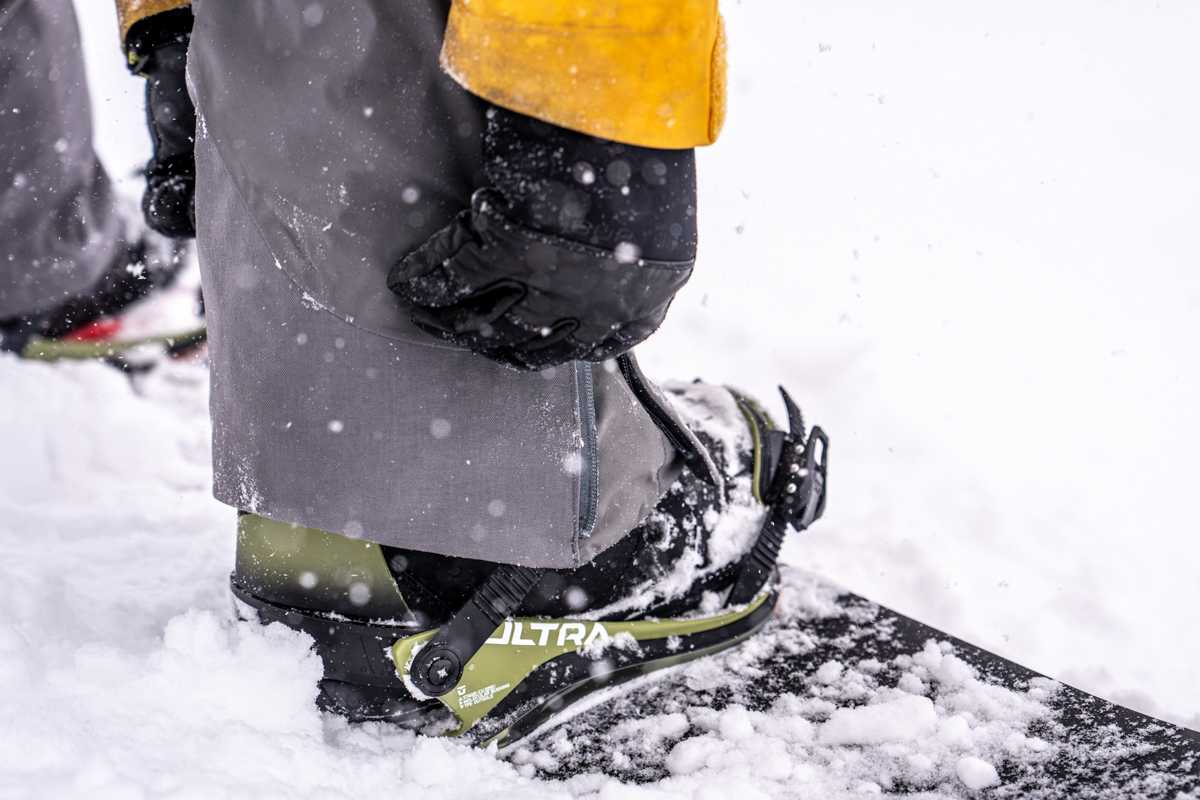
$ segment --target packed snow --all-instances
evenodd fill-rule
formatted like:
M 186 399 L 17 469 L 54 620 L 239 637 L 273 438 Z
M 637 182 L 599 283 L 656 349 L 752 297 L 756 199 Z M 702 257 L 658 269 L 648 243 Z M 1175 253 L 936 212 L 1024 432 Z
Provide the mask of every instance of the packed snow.
M 725 3 L 732 61 L 730 118 L 720 144 L 700 153 L 702 258 L 660 332 L 638 350 L 649 376 L 726 383 L 756 395 L 782 416 L 774 386 L 782 382 L 832 438 L 827 517 L 784 547 L 794 575 L 784 600 L 816 612 L 818 575 L 1052 677 L 1181 724 L 1200 729 L 1200 641 L 1192 618 L 1200 603 L 1200 534 L 1191 501 L 1200 478 L 1200 274 L 1195 220 L 1200 218 L 1200 103 L 1194 90 L 1200 9 L 1189 3 L 1032 3 Z M 0 795 L 7 797 L 354 797 L 415 792 L 455 797 L 828 797 L 887 791 L 889 777 L 953 794 L 988 790 L 1002 755 L 1047 758 L 1043 742 L 1024 733 L 1053 684 L 1012 692 L 985 685 L 937 642 L 912 656 L 901 685 L 881 689 L 862 666 L 827 661 L 813 676 L 813 691 L 763 711 L 687 709 L 627 723 L 627 747 L 666 747 L 667 775 L 646 784 L 596 773 L 562 782 L 536 777 L 542 765 L 376 724 L 351 725 L 312 706 L 320 664 L 299 633 L 237 621 L 226 591 L 234 544 L 234 512 L 210 499 L 206 378 L 202 365 L 183 362 L 132 380 L 101 364 L 43 364 L 0 356 L 0 677 Z M 130 200 L 141 194 L 134 169 L 148 157 L 138 81 L 125 75 L 109 2 L 80 2 L 101 155 Z M 866 703 L 831 712 L 821 693 L 863 692 Z M 685 666 L 696 680 L 722 680 L 715 658 Z M 724 656 L 731 664 L 769 643 L 755 639 Z M 538 759 L 571 744 L 550 731 Z

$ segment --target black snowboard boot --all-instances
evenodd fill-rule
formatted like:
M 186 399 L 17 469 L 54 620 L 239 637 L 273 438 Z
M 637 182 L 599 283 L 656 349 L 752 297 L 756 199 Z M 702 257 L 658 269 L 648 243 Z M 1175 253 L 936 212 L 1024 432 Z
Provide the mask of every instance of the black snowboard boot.
M 203 341 L 205 331 L 202 319 L 194 314 L 183 324 L 173 322 L 159 330 L 139 330 L 127 324 L 130 313 L 173 283 L 185 263 L 186 249 L 183 244 L 143 228 L 133 239 L 134 243 L 121 249 L 111 265 L 89 290 L 50 309 L 35 313 L 0 319 L 0 350 L 18 353 L 22 357 L 49 360 L 68 358 L 115 358 L 137 347 L 149 344 L 161 344 L 169 350 L 185 350 Z
M 278 621 L 312 635 L 325 667 L 319 704 L 356 720 L 385 719 L 505 747 L 534 731 L 566 705 L 603 686 L 734 646 L 758 630 L 770 617 L 776 601 L 775 561 L 786 527 L 804 528 L 823 512 L 827 439 L 818 427 L 806 437 L 800 413 L 784 392 L 792 430 L 779 431 L 753 401 L 722 388 L 696 383 L 664 387 L 687 423 L 702 441 L 724 476 L 724 487 L 714 487 L 686 470 L 641 525 L 585 566 L 570 570 L 534 569 L 391 548 L 247 514 L 240 515 L 237 562 L 231 581 L 234 595 L 263 622 Z

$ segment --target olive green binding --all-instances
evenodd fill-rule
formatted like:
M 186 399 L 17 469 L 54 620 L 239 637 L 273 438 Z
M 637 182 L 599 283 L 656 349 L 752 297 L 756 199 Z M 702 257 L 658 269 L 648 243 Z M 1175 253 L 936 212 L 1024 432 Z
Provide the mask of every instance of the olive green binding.
M 744 607 L 719 616 L 686 620 L 643 620 L 628 622 L 601 622 L 565 619 L 523 618 L 506 620 L 467 664 L 462 678 L 454 690 L 438 699 L 459 719 L 459 727 L 448 732 L 449 736 L 460 736 L 491 711 L 536 668 L 557 657 L 580 649 L 635 646 L 634 641 L 659 640 L 674 636 L 683 637 L 729 625 L 753 613 L 771 594 L 765 587 L 751 603 Z M 430 640 L 438 631 L 431 630 L 394 642 L 392 656 L 406 682 L 416 648 Z M 664 659 L 661 666 L 668 666 L 724 648 L 717 646 Z
M 236 561 L 236 580 L 241 585 L 276 602 L 302 609 L 321 611 L 342 610 L 357 617 L 375 620 L 409 621 L 413 618 L 395 583 L 379 545 L 311 528 L 280 522 L 246 512 L 239 516 Z
M 187 346 L 194 342 L 202 341 L 206 333 L 206 327 L 201 325 L 194 329 L 176 334 L 145 337 L 121 341 L 82 342 L 35 338 L 28 342 L 21 352 L 21 358 L 47 361 L 101 359 L 118 357 L 138 348 L 149 346 L 156 346 L 173 349 Z
M 764 409 L 753 399 L 737 391 L 727 387 L 737 404 L 739 409 L 748 422 L 753 442 L 753 463 L 752 490 L 754 498 L 760 503 L 765 504 L 760 492 L 762 469 L 763 450 L 758 422 L 755 418 L 756 413 L 771 429 L 776 427 L 768 412 Z
M 612 676 L 590 678 L 567 687 L 541 702 L 539 711 L 520 721 L 523 732 L 518 730 L 516 725 L 508 727 L 481 743 L 484 748 L 494 743 L 502 750 L 523 738 L 550 718 L 556 709 L 561 709 L 575 700 L 578 696 L 607 682 Z M 738 636 L 711 646 L 656 660 L 650 663 L 627 667 L 626 670 L 641 674 L 646 674 L 720 652 L 732 648 L 758 632 L 767 620 L 765 619 L 756 626 Z M 530 724 L 531 717 L 534 721 Z

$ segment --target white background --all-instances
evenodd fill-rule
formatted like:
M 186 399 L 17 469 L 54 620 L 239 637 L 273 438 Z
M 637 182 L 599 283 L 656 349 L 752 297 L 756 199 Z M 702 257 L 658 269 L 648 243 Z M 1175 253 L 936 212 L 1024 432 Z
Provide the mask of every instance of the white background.
M 701 153 L 702 261 L 662 333 L 641 350 L 650 373 L 726 381 L 767 397 L 783 382 L 833 438 L 828 518 L 787 549 L 788 557 L 882 603 L 1085 689 L 1200 728 L 1200 634 L 1200 526 L 1195 508 L 1200 480 L 1200 148 L 1200 53 L 1189 40 L 1200 25 L 1200 8 L 1187 3 L 745 3 L 724 5 L 730 26 L 732 95 L 727 130 L 717 145 Z

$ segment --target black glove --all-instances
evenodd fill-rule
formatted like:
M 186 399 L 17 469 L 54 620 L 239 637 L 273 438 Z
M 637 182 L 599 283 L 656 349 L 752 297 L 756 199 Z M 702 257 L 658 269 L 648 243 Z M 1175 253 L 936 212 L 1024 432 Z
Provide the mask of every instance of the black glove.
M 186 238 L 195 236 L 194 188 L 195 184 L 194 144 L 196 120 L 194 107 L 188 94 L 185 78 L 186 59 L 193 21 L 190 6 L 154 14 L 134 24 L 126 38 L 131 71 L 147 78 L 146 101 L 147 119 L 154 146 L 154 157 L 147 163 L 146 173 L 147 187 L 143 197 L 143 211 L 147 222 L 152 229 L 170 237 Z
M 476 191 L 471 208 L 398 263 L 388 276 L 388 288 L 413 305 L 412 320 L 427 332 L 517 369 L 536 370 L 574 360 L 602 361 L 622 354 L 658 328 L 674 295 L 688 281 L 694 262 L 696 245 L 694 153 L 628 146 L 563 129 L 507 110 L 491 108 L 484 143 L 487 176 L 492 187 Z

